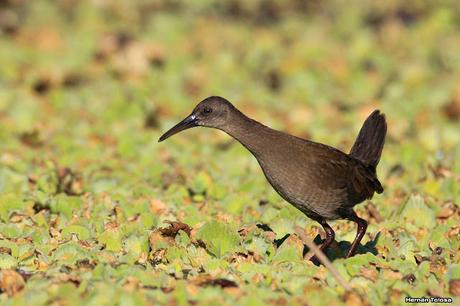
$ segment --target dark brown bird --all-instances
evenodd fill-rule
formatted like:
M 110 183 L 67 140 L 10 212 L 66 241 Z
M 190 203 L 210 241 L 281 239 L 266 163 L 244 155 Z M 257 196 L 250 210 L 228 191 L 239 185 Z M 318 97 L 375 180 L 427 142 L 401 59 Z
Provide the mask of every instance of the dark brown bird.
M 343 152 L 327 145 L 299 138 L 270 128 L 246 116 L 225 99 L 221 97 L 214 96 L 205 99 L 197 105 L 191 114 L 160 137 L 159 142 L 183 130 L 197 126 L 202 126 L 220 129 L 236 139 L 252 153 L 259 163 L 268 181 L 280 196 L 297 208 L 310 218 L 320 223 L 326 232 L 326 238 L 320 248 L 323 252 L 334 240 L 335 234 L 332 228 L 328 225 L 327 220 L 346 219 L 358 224 L 357 234 L 346 257 L 353 256 L 367 228 L 367 222 L 354 212 L 353 207 L 366 199 L 372 198 L 374 192 L 383 193 L 383 188 L 376 175 L 376 170 L 382 151 L 387 128 L 385 116 L 376 110 L 366 119 L 349 154 Z

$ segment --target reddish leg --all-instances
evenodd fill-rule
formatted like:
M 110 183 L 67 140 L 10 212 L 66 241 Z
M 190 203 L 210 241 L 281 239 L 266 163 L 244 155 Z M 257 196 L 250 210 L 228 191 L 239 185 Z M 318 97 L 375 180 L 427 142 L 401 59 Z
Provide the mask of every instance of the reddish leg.
M 326 252 L 325 251 L 334 240 L 335 238 L 335 233 L 331 227 L 327 224 L 325 220 L 319 220 L 318 222 L 321 224 L 326 233 L 326 238 L 322 244 L 321 244 L 320 249 L 322 252 Z M 311 259 L 311 261 L 315 264 L 319 264 L 319 260 L 315 257 L 317 256 L 313 256 Z
M 356 236 L 352 244 L 346 257 L 347 258 L 354 256 L 361 241 L 367 229 L 367 221 L 358 217 L 355 212 L 351 212 L 353 213 L 347 217 L 347 219 L 354 222 L 358 224 L 357 232 Z

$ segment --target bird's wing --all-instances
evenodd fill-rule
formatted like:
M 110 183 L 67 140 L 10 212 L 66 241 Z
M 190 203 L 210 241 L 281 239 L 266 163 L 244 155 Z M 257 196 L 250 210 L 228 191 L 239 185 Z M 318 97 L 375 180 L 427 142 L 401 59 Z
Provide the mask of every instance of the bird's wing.
M 315 145 L 316 149 L 312 158 L 315 162 L 311 163 L 314 167 L 310 170 L 315 177 L 312 181 L 317 182 L 316 187 L 327 192 L 335 193 L 337 196 L 342 198 L 347 197 L 346 201 L 349 205 L 353 205 L 366 199 L 371 198 L 375 191 L 381 193 L 383 189 L 371 168 L 368 167 L 358 160 L 334 148 L 320 144 Z

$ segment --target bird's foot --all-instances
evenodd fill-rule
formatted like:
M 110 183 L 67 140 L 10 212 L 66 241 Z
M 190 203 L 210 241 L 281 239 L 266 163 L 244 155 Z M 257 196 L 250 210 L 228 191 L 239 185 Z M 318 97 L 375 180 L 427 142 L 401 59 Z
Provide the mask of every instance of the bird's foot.
M 311 257 L 310 260 L 314 265 L 319 266 L 321 263 L 315 255 Z

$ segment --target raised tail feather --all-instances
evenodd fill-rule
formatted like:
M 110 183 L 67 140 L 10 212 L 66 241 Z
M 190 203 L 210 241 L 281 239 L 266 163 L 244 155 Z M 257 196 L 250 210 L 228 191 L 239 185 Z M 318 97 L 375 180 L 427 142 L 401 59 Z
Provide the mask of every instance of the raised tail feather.
M 361 161 L 365 164 L 369 166 L 375 171 L 383 149 L 387 128 L 385 117 L 385 115 L 378 110 L 375 110 L 365 121 L 349 154 L 353 157 Z

